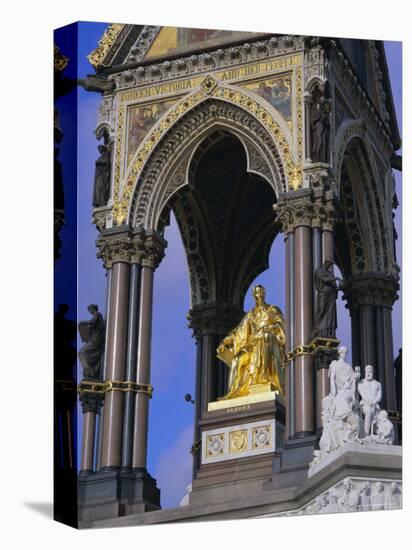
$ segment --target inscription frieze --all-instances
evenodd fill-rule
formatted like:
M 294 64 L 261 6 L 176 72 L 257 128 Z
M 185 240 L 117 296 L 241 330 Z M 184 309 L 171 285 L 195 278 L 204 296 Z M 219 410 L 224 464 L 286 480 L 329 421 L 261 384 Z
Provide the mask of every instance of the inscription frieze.
M 252 76 L 275 72 L 284 71 L 288 69 L 302 65 L 302 54 L 291 55 L 262 62 L 257 62 L 216 72 L 210 72 L 217 80 L 224 81 L 237 81 L 249 78 Z M 204 75 L 197 77 L 181 79 L 133 89 L 119 92 L 119 96 L 120 102 L 126 102 L 173 93 L 186 92 L 193 88 L 197 87 L 204 79 Z

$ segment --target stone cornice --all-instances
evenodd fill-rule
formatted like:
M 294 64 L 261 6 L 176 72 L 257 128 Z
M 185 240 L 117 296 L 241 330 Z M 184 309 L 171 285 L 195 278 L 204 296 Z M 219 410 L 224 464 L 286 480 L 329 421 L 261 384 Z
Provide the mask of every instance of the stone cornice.
M 234 67 L 244 63 L 256 61 L 263 61 L 268 58 L 303 51 L 304 36 L 285 36 L 275 36 L 265 39 L 258 38 L 240 43 L 234 46 L 220 47 L 210 51 L 190 54 L 171 60 L 164 60 L 157 63 L 145 64 L 141 63 L 127 64 L 117 67 L 115 72 L 108 74 L 107 78 L 116 82 L 117 90 L 123 90 L 145 84 L 185 77 L 222 69 Z

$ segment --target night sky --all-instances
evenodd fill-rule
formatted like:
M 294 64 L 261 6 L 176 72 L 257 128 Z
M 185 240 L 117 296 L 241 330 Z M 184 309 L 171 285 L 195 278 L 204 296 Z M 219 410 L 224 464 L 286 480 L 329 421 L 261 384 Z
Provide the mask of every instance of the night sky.
M 191 479 L 192 460 L 189 450 L 193 442 L 193 405 L 183 400 L 186 393 L 194 394 L 195 348 L 186 318 L 189 308 L 189 283 L 185 253 L 173 216 L 165 234 L 168 244 L 165 257 L 155 274 L 153 321 L 151 382 L 154 387 L 154 394 L 150 406 L 148 470 L 157 480 L 162 492 L 162 508 L 178 505 Z M 66 189 L 66 211 L 67 223 L 62 229 L 62 259 L 56 263 L 56 279 L 55 292 L 59 304 L 64 293 L 74 318 L 76 310 L 75 296 L 67 297 L 67 281 L 76 264 L 75 237 L 75 222 L 77 217 L 78 274 L 77 319 L 88 319 L 87 304 L 96 303 L 103 312 L 105 307 L 106 278 L 101 262 L 97 260 L 95 243 L 97 232 L 91 221 L 91 203 L 95 161 L 98 157 L 97 142 L 93 132 L 96 125 L 100 94 L 87 92 L 80 87 L 59 101 L 58 107 L 78 104 L 77 129 L 77 213 L 75 192 L 69 200 L 68 187 L 75 188 L 75 164 L 68 162 L 69 148 L 74 148 L 75 128 L 69 116 L 60 120 L 64 138 L 60 147 L 60 157 L 64 164 L 64 181 Z M 281 234 L 274 241 L 270 255 L 270 268 L 252 283 L 262 283 L 267 288 L 267 301 L 285 310 L 284 289 L 284 242 Z M 100 23 L 79 23 L 78 28 L 78 78 L 83 78 L 94 71 L 86 57 L 96 46 L 107 25 Z M 402 107 L 401 42 L 389 42 L 385 45 L 399 127 L 402 136 Z M 350 348 L 350 324 L 348 312 L 339 296 L 337 337 Z M 394 342 L 395 355 L 401 346 L 401 299 L 395 303 L 393 314 Z M 76 65 L 76 51 L 63 38 L 59 45 L 62 53 L 71 59 L 65 74 L 75 77 Z M 401 206 L 396 213 L 395 223 L 399 238 L 397 245 L 397 261 L 401 265 Z M 401 173 L 395 172 L 398 200 L 402 200 Z M 245 303 L 245 311 L 253 305 L 249 291 Z

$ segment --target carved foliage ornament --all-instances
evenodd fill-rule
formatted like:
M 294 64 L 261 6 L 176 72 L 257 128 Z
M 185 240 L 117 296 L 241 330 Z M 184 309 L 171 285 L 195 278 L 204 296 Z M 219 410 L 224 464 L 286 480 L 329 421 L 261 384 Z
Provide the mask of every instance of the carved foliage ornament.
M 101 39 L 98 44 L 98 47 L 90 53 L 87 57 L 90 63 L 95 67 L 97 67 L 101 65 L 108 52 L 125 25 L 123 24 L 110 24 L 105 31 Z
M 96 242 L 98 250 L 97 257 L 102 259 L 105 269 L 110 269 L 115 262 L 138 263 L 145 267 L 149 267 L 156 269 L 164 256 L 164 251 L 167 245 L 166 241 L 157 233 L 154 232 L 146 235 L 142 232 L 135 235 L 128 233 L 116 236 L 110 235 L 102 235 Z
M 312 196 L 298 199 L 280 200 L 274 207 L 277 221 L 281 223 L 283 232 L 286 233 L 293 231 L 294 228 L 298 226 L 318 227 L 327 230 L 332 230 L 338 218 L 338 214 L 331 200 L 325 200 L 321 197 L 313 200 Z

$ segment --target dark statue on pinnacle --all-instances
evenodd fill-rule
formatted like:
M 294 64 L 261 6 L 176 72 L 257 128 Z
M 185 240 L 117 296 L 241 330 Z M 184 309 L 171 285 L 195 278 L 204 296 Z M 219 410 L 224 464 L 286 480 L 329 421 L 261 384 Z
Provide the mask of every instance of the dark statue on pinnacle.
M 104 144 L 99 144 L 98 149 L 100 155 L 96 162 L 93 196 L 93 202 L 92 200 L 93 207 L 101 207 L 106 205 L 110 196 L 110 185 L 111 163 L 111 156 L 109 147 Z
M 312 162 L 318 162 L 329 163 L 329 150 L 330 128 L 330 106 L 326 90 L 323 94 L 317 89 L 314 94 L 310 115 L 311 141 L 311 158 Z
M 80 321 L 78 328 L 83 342 L 85 343 L 79 352 L 79 356 L 80 362 L 83 368 L 83 376 L 87 379 L 99 379 L 101 359 L 103 353 L 104 345 L 105 328 L 103 318 L 101 314 L 98 310 L 98 305 L 92 304 L 87 308 L 92 317 L 89 321 Z
M 340 279 L 334 276 L 333 269 L 333 259 L 327 258 L 322 265 L 315 270 L 314 277 L 314 282 L 317 293 L 317 299 L 314 322 L 313 337 L 332 338 L 336 338 L 337 319 L 336 306 L 338 287 L 337 283 Z

